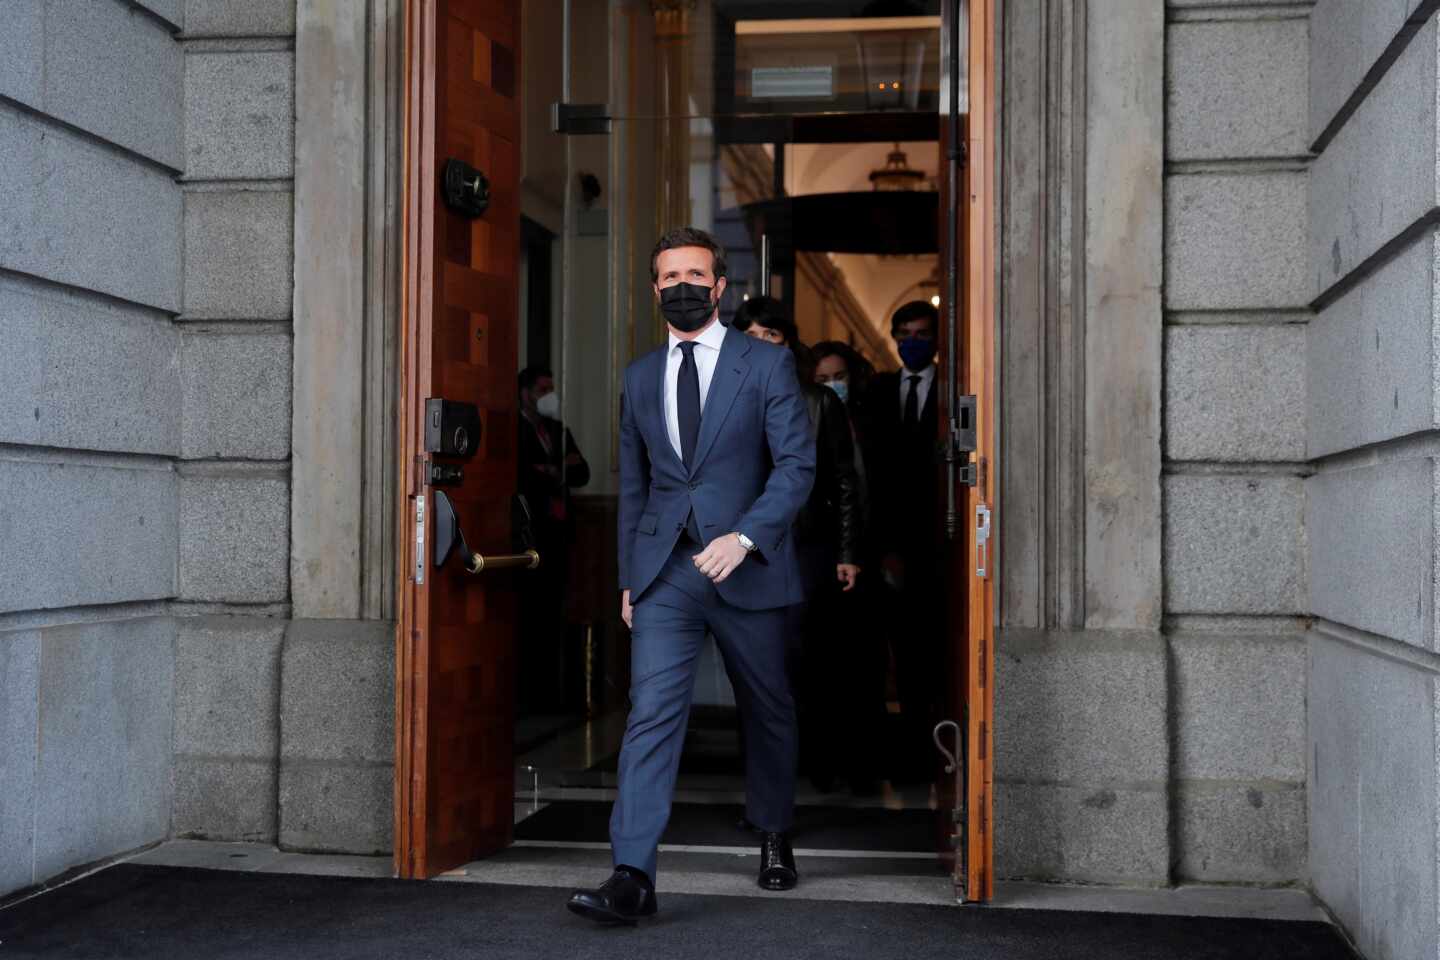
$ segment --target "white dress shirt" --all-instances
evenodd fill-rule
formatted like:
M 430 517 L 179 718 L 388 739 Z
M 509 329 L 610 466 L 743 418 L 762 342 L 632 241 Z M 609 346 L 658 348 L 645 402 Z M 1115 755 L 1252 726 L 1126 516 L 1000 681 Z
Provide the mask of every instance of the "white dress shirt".
M 928 397 L 936 375 L 936 365 L 932 362 L 924 371 L 916 372 L 902 366 L 900 373 L 899 409 L 903 420 L 910 387 L 910 377 L 919 375 L 920 381 L 916 384 L 917 400 L 917 418 L 923 418 Z
M 684 355 L 679 345 L 682 341 L 671 331 L 669 339 L 665 376 L 664 410 L 668 435 L 675 452 L 683 461 L 683 454 L 678 417 L 677 394 L 678 378 Z M 694 341 L 697 345 L 692 353 L 697 367 L 702 417 L 713 375 L 728 328 L 715 319 Z

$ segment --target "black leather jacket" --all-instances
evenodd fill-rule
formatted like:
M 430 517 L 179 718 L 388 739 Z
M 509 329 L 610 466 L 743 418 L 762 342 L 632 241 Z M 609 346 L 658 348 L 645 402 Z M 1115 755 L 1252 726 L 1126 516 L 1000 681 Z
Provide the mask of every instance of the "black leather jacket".
M 830 388 L 812 384 L 802 385 L 811 421 L 815 427 L 817 452 L 815 481 L 811 494 L 796 523 L 797 534 L 803 542 L 829 545 L 836 551 L 838 563 L 859 563 L 862 534 L 860 484 L 855 462 L 856 452 L 848 412 L 845 405 Z

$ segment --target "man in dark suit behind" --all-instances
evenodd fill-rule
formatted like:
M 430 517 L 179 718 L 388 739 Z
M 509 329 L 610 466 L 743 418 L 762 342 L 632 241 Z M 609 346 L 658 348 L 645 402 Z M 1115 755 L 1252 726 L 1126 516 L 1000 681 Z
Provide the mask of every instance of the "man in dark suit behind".
M 801 575 L 790 532 L 815 480 L 815 442 L 790 350 L 755 340 L 720 324 L 717 313 L 726 282 L 724 252 L 712 236 L 684 227 L 662 236 L 652 255 L 652 281 L 669 329 L 668 343 L 631 364 L 625 372 L 620 441 L 619 561 L 623 617 L 633 630 L 631 709 L 619 759 L 618 794 L 609 824 L 615 872 L 599 889 L 576 890 L 568 905 L 572 911 L 602 922 L 629 922 L 657 911 L 654 887 L 657 846 L 668 821 L 701 645 L 712 632 L 733 680 L 745 730 L 747 817 L 762 833 L 759 885 L 766 889 L 790 889 L 798 879 L 787 834 L 793 817 L 797 740 L 794 704 L 786 671 L 786 609 L 803 599 Z
M 936 456 L 938 386 L 935 359 L 938 312 L 930 302 L 919 300 L 903 304 L 892 317 L 890 327 L 903 363 L 901 371 L 875 376 L 869 389 L 867 435 L 873 445 L 866 460 L 875 464 L 871 481 L 874 549 L 880 558 L 887 590 L 876 618 L 877 627 L 888 636 L 894 661 L 903 741 L 889 752 L 904 765 L 891 773 L 923 777 L 930 752 L 929 735 L 943 662 L 941 654 L 942 598 L 935 551 L 938 495 Z
M 569 508 L 571 490 L 588 484 L 591 472 L 569 429 L 563 426 L 553 373 L 543 365 L 531 365 L 519 373 L 518 456 L 517 492 L 527 500 L 534 543 L 542 558 L 541 568 L 519 581 L 521 631 L 525 640 L 519 647 L 519 707 L 522 714 L 560 713 L 566 709 L 565 628 L 569 550 L 574 534 Z

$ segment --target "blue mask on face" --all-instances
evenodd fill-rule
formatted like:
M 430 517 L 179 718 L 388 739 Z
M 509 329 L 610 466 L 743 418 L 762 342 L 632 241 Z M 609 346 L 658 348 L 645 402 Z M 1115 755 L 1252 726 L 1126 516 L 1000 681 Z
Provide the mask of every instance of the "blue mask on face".
M 844 381 L 831 380 L 824 384 L 835 392 L 842 402 L 848 401 L 848 383 Z
M 936 344 L 934 338 L 910 336 L 899 341 L 898 348 L 900 356 L 905 366 L 911 371 L 918 372 L 925 370 L 933 361 L 936 351 Z

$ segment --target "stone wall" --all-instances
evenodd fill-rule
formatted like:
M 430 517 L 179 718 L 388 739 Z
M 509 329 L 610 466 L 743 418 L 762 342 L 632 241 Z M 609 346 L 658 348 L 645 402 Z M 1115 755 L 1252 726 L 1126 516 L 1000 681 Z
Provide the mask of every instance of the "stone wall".
M 996 877 L 1155 885 L 1169 883 L 1171 856 L 1167 660 L 1161 627 L 1161 280 L 1164 21 L 1162 5 L 1147 0 L 1099 5 L 1058 0 L 1041 4 L 1005 4 L 1001 242 L 1000 615 L 996 656 Z
M 44 881 L 57 873 L 178 834 L 273 840 L 277 835 L 280 653 L 289 610 L 294 118 L 294 0 L 234 4 L 217 0 L 22 0 L 8 6 L 0 48 L 0 280 L 0 381 L 6 388 L 0 427 L 0 522 L 7 543 L 23 542 L 0 578 L 0 722 L 6 734 L 0 754 L 0 893 Z
M 1306 880 L 1305 625 L 1306 559 L 1304 532 L 1306 260 L 1308 4 L 1289 2 L 1233 4 L 1184 0 L 1105 4 L 1053 1 L 1007 7 L 1002 218 L 1001 604 L 996 667 L 997 875 L 1004 877 L 1158 885 L 1180 882 L 1291 884 Z
M 184 482 L 176 466 L 185 443 L 182 397 L 183 337 L 172 319 L 182 308 L 183 191 L 175 180 L 185 161 L 182 51 L 176 40 L 179 4 L 24 0 L 7 4 L 0 44 L 0 372 L 0 542 L 6 545 L 0 569 L 0 895 L 88 862 L 161 839 L 169 832 L 175 629 L 166 602 L 177 593 Z
M 1436 268 L 1440 254 L 1440 167 L 1437 163 L 1437 76 L 1440 72 L 1440 29 L 1433 0 L 1381 4 L 1318 0 L 1312 14 L 1309 114 L 1304 135 L 1314 151 L 1303 294 L 1315 308 L 1304 355 L 1309 395 L 1306 452 L 1313 475 L 1305 481 L 1309 610 L 1316 616 L 1308 653 L 1309 842 L 1312 884 L 1367 956 L 1380 960 L 1435 956 L 1440 947 L 1437 931 L 1437 789 L 1437 674 L 1440 670 L 1436 630 L 1437 456 L 1440 452 L 1440 318 Z
M 1308 6 L 1290 2 L 1232 5 L 1171 0 L 1167 9 L 1164 474 L 1165 630 L 1169 652 L 1174 834 L 1173 874 L 1176 881 L 1286 883 L 1306 880 L 1305 645 L 1301 615 L 1307 611 L 1304 509 L 1306 386 L 1304 354 L 1309 298 L 1305 281 L 1307 174 Z
M 289 556 L 294 144 L 294 1 L 239 4 L 188 0 L 180 41 L 184 54 L 184 302 L 180 317 L 183 430 L 179 463 L 181 535 L 177 605 L 174 835 L 272 841 L 277 835 L 278 702 L 280 653 L 290 607 Z
M 186 55 L 186 309 L 180 318 L 187 360 L 182 495 L 176 696 L 174 836 L 270 841 L 296 850 L 377 853 L 390 849 L 393 784 L 393 508 L 394 332 L 398 299 L 398 92 L 400 4 L 394 0 L 349 4 L 278 0 L 250 5 L 190 3 L 183 39 Z

